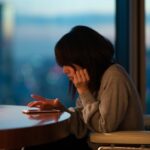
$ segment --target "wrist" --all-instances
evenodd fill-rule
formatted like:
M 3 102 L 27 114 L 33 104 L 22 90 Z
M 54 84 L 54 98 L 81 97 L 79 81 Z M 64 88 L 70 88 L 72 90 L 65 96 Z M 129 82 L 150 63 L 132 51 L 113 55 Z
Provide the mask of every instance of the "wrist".
M 84 94 L 90 91 L 88 90 L 90 89 L 85 88 L 79 89 L 81 88 L 77 88 L 78 94 Z

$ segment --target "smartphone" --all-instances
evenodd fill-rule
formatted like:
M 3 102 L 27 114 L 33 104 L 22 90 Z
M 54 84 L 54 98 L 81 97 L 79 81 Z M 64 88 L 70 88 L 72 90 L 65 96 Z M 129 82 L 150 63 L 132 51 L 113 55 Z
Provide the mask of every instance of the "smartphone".
M 30 109 L 25 109 L 21 111 L 26 114 L 40 113 L 56 113 L 57 111 L 57 113 L 61 111 L 57 109 L 46 110 L 42 110 L 37 108 L 28 108 Z

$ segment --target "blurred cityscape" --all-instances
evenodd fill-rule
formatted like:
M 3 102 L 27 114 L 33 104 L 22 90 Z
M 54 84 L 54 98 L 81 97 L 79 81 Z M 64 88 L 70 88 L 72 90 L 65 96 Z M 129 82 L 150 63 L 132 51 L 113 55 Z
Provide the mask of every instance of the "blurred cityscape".
M 1 80 L 3 74 L 3 84 L 0 86 L 2 94 L 0 96 L 0 104 L 11 104 L 24 105 L 33 99 L 29 96 L 33 93 L 49 98 L 59 98 L 67 106 L 74 106 L 76 100 L 71 100 L 71 96 L 68 95 L 68 81 L 67 77 L 63 74 L 62 69 L 55 63 L 54 48 L 55 44 L 60 37 L 71 29 L 73 26 L 81 24 L 90 26 L 99 31 L 101 30 L 107 37 L 107 33 L 111 41 L 113 42 L 114 36 L 114 16 L 108 15 L 87 14 L 83 15 L 68 16 L 48 17 L 37 17 L 21 15 L 15 15 L 13 22 L 13 32 L 10 39 L 6 39 L 4 45 L 7 45 L 3 49 L 4 52 L 2 66 L 3 70 L 1 73 Z
M 47 17 L 49 16 L 36 16 L 21 14 L 14 13 L 12 21 L 9 25 L 12 26 L 11 32 L 4 26 L 4 33 L 0 33 L 0 41 L 2 41 L 0 48 L 0 104 L 8 104 L 25 105 L 32 100 L 30 96 L 33 93 L 44 97 L 51 98 L 59 98 L 65 106 L 74 106 L 75 102 L 68 94 L 68 81 L 67 77 L 63 74 L 62 69 L 55 63 L 54 48 L 55 44 L 60 37 L 71 29 L 74 25 L 86 25 L 91 27 L 99 32 L 108 38 L 114 45 L 115 41 L 115 18 L 114 13 L 110 14 L 105 14 L 91 13 L 72 15 L 62 15 Z M 148 108 L 150 105 L 150 78 L 148 78 L 150 75 L 150 47 L 147 47 L 146 54 L 146 81 L 147 85 L 146 90 L 147 112 L 150 113 L 150 109 Z M 7 18 L 0 17 L 3 22 L 8 24 Z M 150 16 L 147 16 L 148 20 L 148 29 L 150 24 Z

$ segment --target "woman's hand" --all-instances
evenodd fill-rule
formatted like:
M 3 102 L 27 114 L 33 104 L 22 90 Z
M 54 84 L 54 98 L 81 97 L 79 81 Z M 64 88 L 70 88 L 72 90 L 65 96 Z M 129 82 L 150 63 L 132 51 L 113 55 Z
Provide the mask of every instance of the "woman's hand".
M 35 101 L 28 103 L 28 106 L 31 107 L 37 107 L 43 110 L 58 109 L 62 111 L 65 111 L 66 109 L 64 105 L 57 99 L 48 99 L 41 96 L 36 95 L 32 94 L 31 97 L 36 100 L 37 101 Z
M 74 65 L 76 69 L 73 79 L 73 81 L 72 81 L 75 86 L 76 87 L 79 94 L 82 94 L 88 91 L 89 91 L 88 84 L 88 83 L 90 80 L 88 73 L 86 69 L 82 69 L 80 66 L 76 65 Z

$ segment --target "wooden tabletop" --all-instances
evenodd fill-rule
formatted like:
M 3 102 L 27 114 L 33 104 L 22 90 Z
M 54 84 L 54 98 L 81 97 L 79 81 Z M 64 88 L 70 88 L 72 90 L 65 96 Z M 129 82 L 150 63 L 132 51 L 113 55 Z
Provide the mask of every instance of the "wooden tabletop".
M 52 142 L 58 140 L 59 140 L 69 135 L 69 124 L 70 114 L 66 112 L 45 113 L 35 114 L 29 115 L 22 113 L 22 110 L 28 108 L 27 106 L 4 105 L 0 105 L 0 149 L 3 148 L 17 148 L 34 145 L 43 144 L 48 142 Z

